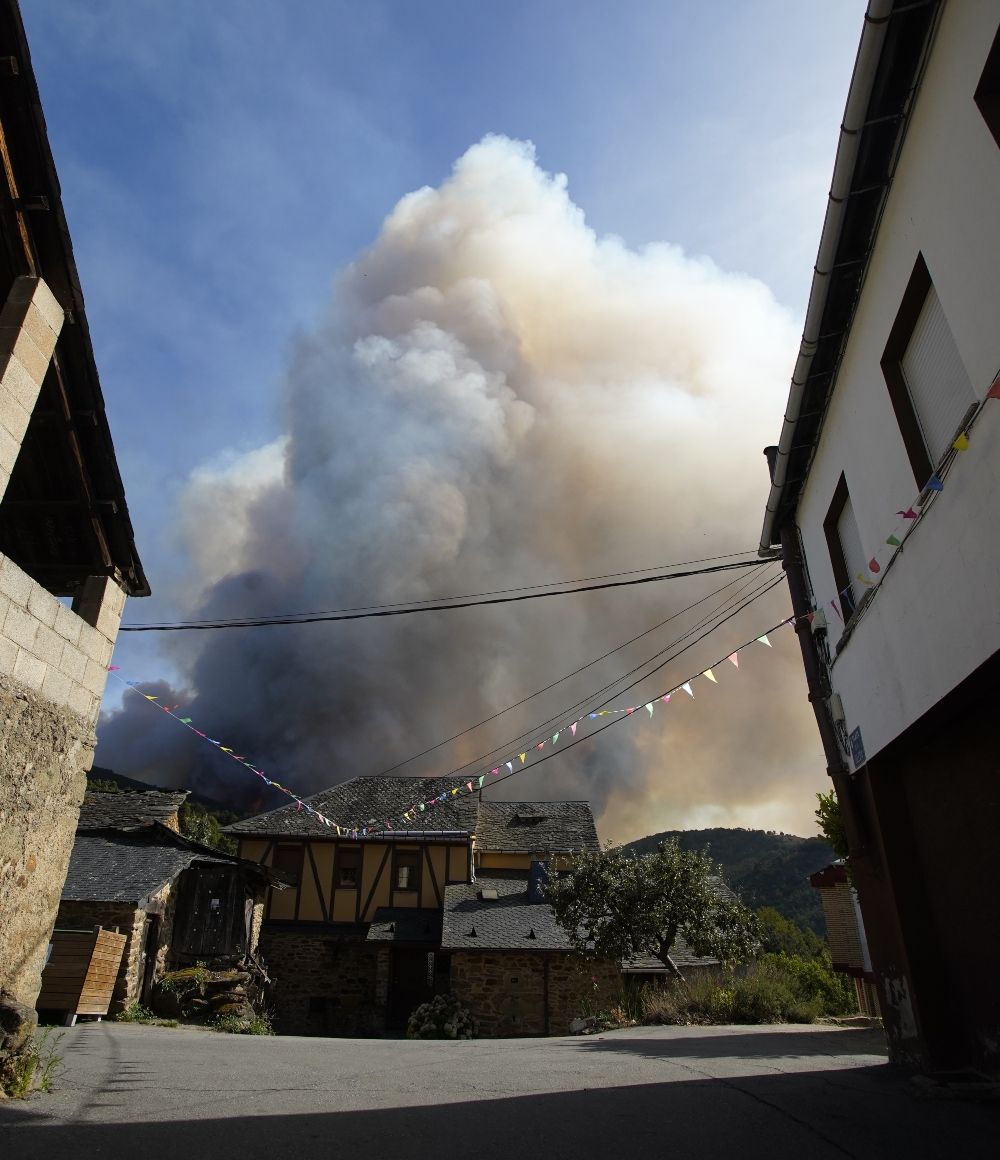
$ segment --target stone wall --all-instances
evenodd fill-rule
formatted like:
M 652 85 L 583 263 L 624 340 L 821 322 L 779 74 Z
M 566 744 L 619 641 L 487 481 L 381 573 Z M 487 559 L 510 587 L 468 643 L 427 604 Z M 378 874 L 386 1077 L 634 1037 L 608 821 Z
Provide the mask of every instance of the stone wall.
M 0 988 L 28 1007 L 33 1006 L 39 990 L 40 976 L 68 865 L 85 784 L 85 771 L 90 767 L 95 740 L 91 723 L 66 709 L 57 707 L 0 670 Z
M 370 945 L 360 939 L 348 941 L 321 927 L 285 927 L 265 923 L 261 932 L 260 950 L 273 984 L 270 1000 L 273 1009 L 275 1030 L 284 1034 L 344 1036 L 380 1035 L 385 1025 L 385 991 L 388 974 L 389 948 Z
M 571 954 L 536 952 L 461 952 L 453 953 L 451 964 L 451 993 L 479 1019 L 481 1036 L 567 1034 L 574 1019 L 608 1009 L 615 1001 L 620 989 L 620 973 L 614 964 L 584 960 Z

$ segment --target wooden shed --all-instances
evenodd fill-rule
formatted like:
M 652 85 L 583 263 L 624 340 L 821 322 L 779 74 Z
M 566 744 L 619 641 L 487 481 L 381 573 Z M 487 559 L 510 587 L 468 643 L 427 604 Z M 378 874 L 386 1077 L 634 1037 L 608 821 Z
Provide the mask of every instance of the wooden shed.
M 42 974 L 42 986 L 37 1005 L 41 1009 L 66 1012 L 67 1025 L 73 1025 L 78 1015 L 101 1016 L 108 1014 L 126 942 L 126 935 L 97 926 L 92 931 L 55 930 L 52 939 L 51 952 Z

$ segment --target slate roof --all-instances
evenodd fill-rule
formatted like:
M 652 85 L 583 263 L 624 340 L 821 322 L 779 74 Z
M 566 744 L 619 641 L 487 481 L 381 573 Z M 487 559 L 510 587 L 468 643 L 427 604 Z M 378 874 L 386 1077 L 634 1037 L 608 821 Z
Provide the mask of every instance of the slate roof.
M 454 777 L 423 778 L 370 776 L 351 779 L 302 800 L 337 824 L 348 825 L 374 820 L 379 833 L 387 820 L 396 819 L 401 812 L 418 802 L 429 802 L 442 793 L 449 793 L 457 783 Z M 299 836 L 335 836 L 335 831 L 330 830 L 306 811 L 291 804 L 224 827 L 224 832 L 236 835 Z M 477 795 L 466 794 L 457 797 L 446 806 L 442 804 L 417 814 L 407 826 L 407 832 L 475 832 L 477 813 Z
M 441 950 L 505 950 L 570 951 L 570 940 L 556 922 L 551 908 L 546 903 L 529 903 L 526 878 L 518 880 L 505 877 L 482 875 L 473 883 L 447 885 L 445 892 Z M 492 901 L 481 900 L 480 893 L 484 889 L 496 890 L 498 897 Z
M 232 862 L 236 860 L 223 856 L 214 857 L 204 848 L 189 842 L 162 825 L 156 824 L 129 831 L 107 829 L 77 833 L 61 898 L 70 901 L 116 901 L 138 903 L 173 879 L 195 861 Z
M 514 802 L 483 800 L 480 805 L 477 830 L 477 850 L 525 853 L 580 850 L 598 851 L 599 845 L 594 819 L 587 801 Z
M 367 934 L 367 941 L 387 943 L 424 943 L 436 949 L 440 944 L 442 929 L 442 911 L 411 908 L 379 907 L 376 912 Z
M 476 794 L 465 794 L 416 814 L 406 826 L 406 834 L 475 833 L 479 850 L 530 853 L 537 851 L 597 850 L 599 846 L 593 815 L 587 801 L 523 802 L 480 801 Z M 385 833 L 385 822 L 393 818 L 394 833 L 403 833 L 396 824 L 400 813 L 419 801 L 428 802 L 456 787 L 456 778 L 370 777 L 354 778 L 302 800 L 338 824 L 351 825 L 370 820 L 377 822 L 372 837 Z M 306 811 L 292 804 L 227 826 L 223 831 L 234 835 L 301 836 L 336 836 L 333 832 Z
M 130 793 L 86 792 L 81 809 L 77 832 L 121 827 L 126 828 L 144 825 L 150 822 L 165 822 L 175 816 L 188 796 L 187 791 L 172 793 L 155 791 Z

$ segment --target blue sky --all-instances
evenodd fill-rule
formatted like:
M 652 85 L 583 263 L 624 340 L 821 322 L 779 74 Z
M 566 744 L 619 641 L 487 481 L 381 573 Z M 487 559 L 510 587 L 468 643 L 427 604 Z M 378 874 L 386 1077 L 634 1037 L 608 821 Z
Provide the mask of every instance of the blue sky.
M 865 6 L 860 0 L 703 4 L 645 0 L 365 1 L 170 0 L 21 0 L 85 294 L 97 358 L 138 544 L 155 597 L 130 606 L 128 617 L 150 619 L 176 614 L 168 599 L 176 564 L 170 523 L 192 469 L 260 446 L 285 430 L 281 386 L 296 338 L 328 310 L 335 274 L 373 242 L 399 198 L 423 185 L 439 186 L 458 157 L 489 132 L 533 141 L 543 169 L 567 174 L 571 197 L 597 233 L 618 235 L 632 249 L 663 241 L 763 281 L 798 321 L 804 312 L 839 126 Z M 159 641 L 125 636 L 115 659 L 136 676 L 151 679 L 173 672 Z

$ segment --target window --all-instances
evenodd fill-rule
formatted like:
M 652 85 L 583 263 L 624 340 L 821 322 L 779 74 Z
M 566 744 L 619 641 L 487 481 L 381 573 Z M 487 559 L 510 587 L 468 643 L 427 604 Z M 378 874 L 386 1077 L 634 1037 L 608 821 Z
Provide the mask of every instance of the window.
M 336 850 L 334 877 L 335 886 L 357 889 L 360 883 L 360 876 L 362 860 L 362 851 L 360 847 L 338 846 Z
M 993 42 L 980 80 L 974 95 L 974 100 L 996 143 L 1000 147 L 1000 30 L 998 30 Z
M 301 876 L 303 849 L 302 845 L 277 845 L 272 858 L 272 868 L 283 872 L 291 876 L 293 886 L 298 884 Z
M 862 586 L 857 576 L 867 574 L 867 563 L 845 478 L 841 475 L 824 524 L 824 528 L 844 618 L 848 619 L 860 602 Z
M 904 443 L 918 487 L 923 487 L 944 456 L 976 402 L 975 394 L 923 257 L 919 255 L 888 339 L 881 364 Z
M 420 850 L 405 850 L 395 849 L 393 861 L 393 881 L 395 889 L 416 891 L 418 887 L 420 867 Z

